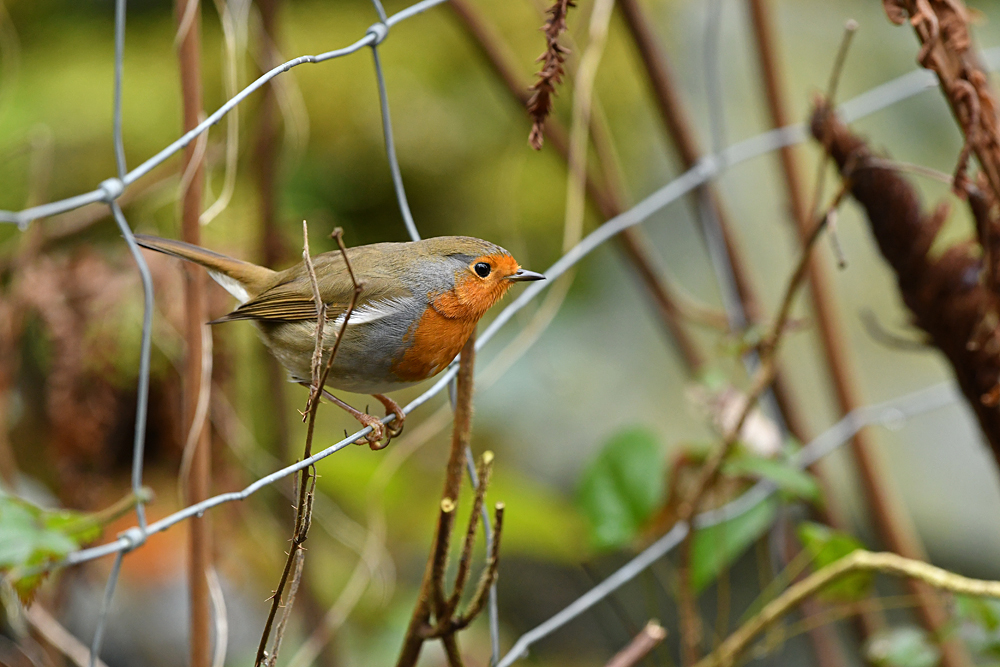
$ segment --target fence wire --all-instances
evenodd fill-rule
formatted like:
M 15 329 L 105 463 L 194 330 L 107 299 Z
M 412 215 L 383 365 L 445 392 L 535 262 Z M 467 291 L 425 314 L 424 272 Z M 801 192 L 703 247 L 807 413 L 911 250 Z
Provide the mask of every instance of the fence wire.
M 446 1 L 424 0 L 388 17 L 379 0 L 372 0 L 379 19 L 354 44 L 321 54 L 300 56 L 277 66 L 257 78 L 198 125 L 131 171 L 127 171 L 122 134 L 122 85 L 127 0 L 116 0 L 113 137 L 117 174 L 90 192 L 17 211 L 0 211 L 0 220 L 26 230 L 32 221 L 100 202 L 108 205 L 138 267 L 143 287 L 144 307 L 131 487 L 137 498 L 136 525 L 120 534 L 115 541 L 73 552 L 49 569 L 74 565 L 112 554 L 116 556 L 107 584 L 91 647 L 90 665 L 96 663 L 123 557 L 130 551 L 141 546 L 149 536 L 222 504 L 242 499 L 345 448 L 372 430 L 368 426 L 314 455 L 261 478 L 240 491 L 221 494 L 185 508 L 147 525 L 141 494 L 153 303 L 153 288 L 150 273 L 117 200 L 127 188 L 219 122 L 231 110 L 278 75 L 302 64 L 317 64 L 372 47 L 386 151 L 400 212 L 410 238 L 417 241 L 420 237 L 408 205 L 394 144 L 387 89 L 377 47 L 387 38 L 392 27 Z M 590 252 L 626 228 L 640 224 L 676 200 L 710 182 L 727 169 L 780 148 L 806 141 L 808 132 L 802 123 L 776 129 L 720 149 L 724 125 L 720 116 L 713 116 L 713 153 L 629 209 L 604 223 L 559 259 L 544 273 L 548 281 L 532 283 L 493 320 L 476 342 L 477 351 L 556 278 L 585 258 Z M 489 619 L 493 666 L 506 667 L 525 656 L 532 645 L 585 612 L 677 546 L 690 529 L 683 522 L 552 618 L 520 637 L 501 659 L 495 589 L 491 591 Z M 800 451 L 796 465 L 807 467 L 852 438 L 864 425 L 896 425 L 909 418 L 959 401 L 954 385 L 947 383 L 851 412 Z M 920 69 L 889 81 L 839 106 L 839 111 L 846 122 L 857 120 L 938 85 L 934 73 Z M 700 514 L 693 520 L 697 529 L 735 518 L 764 501 L 776 490 L 768 482 L 760 482 L 735 500 L 718 509 Z M 431 387 L 403 409 L 408 415 L 442 391 L 455 377 L 458 367 L 453 363 Z M 1000 64 L 1000 46 L 981 53 L 991 70 Z M 719 9 L 714 4 L 711 21 L 718 21 Z M 470 480 L 476 486 L 474 467 L 469 467 Z M 492 537 L 485 515 L 487 541 Z M 382 420 L 387 425 L 395 418 L 391 414 Z M 707 66 L 711 72 L 717 66 L 713 59 Z

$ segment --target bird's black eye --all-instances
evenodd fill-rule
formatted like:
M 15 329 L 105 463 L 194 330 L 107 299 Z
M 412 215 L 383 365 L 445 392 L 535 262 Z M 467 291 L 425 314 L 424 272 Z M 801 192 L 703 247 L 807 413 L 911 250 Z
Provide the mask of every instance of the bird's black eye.
M 474 270 L 477 275 L 482 278 L 486 278 L 491 273 L 491 267 L 488 263 L 480 262 L 474 265 Z

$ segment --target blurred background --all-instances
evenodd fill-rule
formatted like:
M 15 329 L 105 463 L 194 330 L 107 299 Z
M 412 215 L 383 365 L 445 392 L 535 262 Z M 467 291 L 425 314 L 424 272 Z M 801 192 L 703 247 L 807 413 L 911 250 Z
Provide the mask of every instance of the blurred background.
M 532 345 L 514 355 L 507 347 L 538 312 L 533 303 L 479 355 L 473 449 L 497 454 L 489 500 L 507 505 L 498 594 L 504 647 L 621 565 L 649 535 L 609 546 L 596 536 L 580 491 L 585 472 L 609 441 L 638 429 L 666 462 L 686 448 L 703 448 L 718 438 L 693 388 L 712 381 L 692 380 L 632 270 L 608 243 L 582 262 L 554 316 Z M 0 225 L 0 442 L 7 486 L 37 504 L 95 512 L 128 493 L 142 304 L 135 267 L 106 208 L 93 206 L 36 223 L 26 232 Z M 208 134 L 205 208 L 226 197 L 201 233 L 204 246 L 246 260 L 285 266 L 301 256 L 301 220 L 308 220 L 313 253 L 336 249 L 329 232 L 342 226 L 347 246 L 407 239 L 387 164 L 372 57 L 364 50 L 344 58 L 297 68 L 276 79 L 270 112 L 257 92 Z M 531 123 L 450 9 L 443 5 L 393 27 L 381 50 L 402 178 L 421 235 L 466 234 L 491 240 L 509 249 L 526 268 L 542 272 L 562 255 L 567 173 L 564 160 L 549 145 L 536 153 L 526 143 Z M 369 579 L 316 665 L 391 665 L 412 609 L 429 548 L 450 437 L 450 413 L 443 393 L 408 419 L 405 435 L 384 452 L 353 446 L 322 462 L 302 589 L 280 663 L 290 660 L 358 571 Z M 115 171 L 112 134 L 113 0 L 5 0 L 0 15 L 0 208 L 13 210 L 91 190 Z M 1000 493 L 995 466 L 968 408 L 954 405 L 873 433 L 885 468 L 933 562 L 971 576 L 1000 578 Z M 704 148 L 728 145 L 770 129 L 745 3 L 737 1 L 651 0 L 643 3 Z M 306 390 L 277 379 L 251 326 L 235 322 L 213 328 L 212 493 L 235 490 L 301 456 Z M 880 2 L 842 0 L 772 0 L 793 120 L 804 121 L 813 95 L 824 90 L 847 18 L 859 23 L 837 96 L 843 101 L 916 68 L 914 32 L 888 22 Z M 834 273 L 836 304 L 864 403 L 882 401 L 948 379 L 951 372 L 936 351 L 888 346 L 865 325 L 865 311 L 903 338 L 919 339 L 857 205 L 846 204 L 836 227 L 847 265 Z M 204 108 L 210 113 L 271 64 L 352 44 L 377 18 L 368 0 L 276 2 L 273 40 L 264 34 L 259 5 L 231 0 L 231 52 L 215 4 L 203 3 Z M 252 660 L 292 525 L 289 481 L 207 515 L 229 620 L 228 665 Z M 126 557 L 101 656 L 108 665 L 176 665 L 187 661 L 186 526 L 180 524 Z M 607 126 L 629 206 L 683 171 L 664 132 L 635 46 L 616 12 L 594 86 L 595 112 Z M 125 155 L 132 168 L 180 136 L 182 125 L 173 5 L 161 0 L 128 2 L 123 105 Z M 176 486 L 182 448 L 180 374 L 183 363 L 183 283 L 179 261 L 147 254 L 157 291 L 145 480 L 157 495 L 148 510 L 154 520 L 181 507 Z M 772 154 L 729 169 L 717 182 L 766 314 L 774 312 L 798 253 L 776 159 Z M 652 615 L 672 631 L 655 665 L 677 660 L 672 564 L 665 560 L 618 595 L 538 645 L 526 665 L 601 665 Z M 854 128 L 892 158 L 951 173 L 963 139 L 935 88 L 854 123 Z M 692 205 L 682 199 L 642 224 L 658 272 L 686 299 L 720 311 L 726 305 Z M 809 431 L 816 435 L 840 417 L 804 297 L 795 312 L 802 320 L 782 351 L 783 366 Z M 39 597 L 72 633 L 89 645 L 111 558 L 59 572 L 42 587 Z M 526 86 L 544 47 L 542 0 L 474 0 L 473 5 L 502 38 Z M 131 188 L 121 203 L 137 232 L 179 237 L 180 158 L 176 155 Z M 837 452 L 824 463 L 833 495 L 867 545 L 880 547 L 846 453 Z M 731 334 L 704 326 L 691 329 L 709 358 L 704 376 L 746 387 Z M 755 596 L 771 563 L 765 534 L 729 575 L 734 619 Z M 7 628 L 0 659 L 8 664 L 61 664 L 52 652 Z M 1000 3 L 971 1 L 979 46 L 1000 45 Z M 349 415 L 323 406 L 314 449 L 328 446 L 356 427 Z M 570 14 L 568 43 L 576 58 L 586 44 L 592 2 L 582 0 Z M 461 637 L 470 664 L 488 664 L 489 636 L 484 618 Z M 955 205 L 938 245 L 970 237 L 973 226 L 964 207 Z M 800 664 L 809 648 L 798 638 L 766 658 L 774 664 Z M 717 22 L 718 106 L 706 75 L 714 11 Z M 927 205 L 953 198 L 946 183 L 914 177 Z M 570 75 L 556 98 L 554 116 L 569 127 L 574 86 Z M 213 283 L 209 289 L 209 315 L 219 317 L 234 306 L 231 298 Z M 799 148 L 802 180 L 812 186 L 818 150 Z M 428 646 L 424 664 L 445 664 L 438 646 Z M 104 531 L 109 538 L 135 521 L 129 514 Z M 595 208 L 587 208 L 585 232 L 604 221 Z M 239 159 L 227 167 L 227 141 L 235 141 Z M 402 405 L 427 388 L 421 386 L 395 396 Z M 389 15 L 408 6 L 406 0 L 387 0 Z

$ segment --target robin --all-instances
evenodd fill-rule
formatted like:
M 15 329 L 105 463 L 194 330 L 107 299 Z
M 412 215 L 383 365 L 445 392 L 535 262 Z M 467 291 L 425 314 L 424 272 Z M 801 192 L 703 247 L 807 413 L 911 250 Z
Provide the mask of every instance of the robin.
M 346 254 L 361 289 L 325 385 L 354 393 L 372 394 L 397 421 L 388 437 L 399 434 L 405 416 L 398 404 L 383 394 L 419 383 L 443 371 L 458 354 L 484 314 L 517 282 L 545 279 L 542 274 L 524 270 L 504 248 L 473 237 L 447 236 L 402 243 L 381 243 L 349 248 Z M 312 285 L 304 261 L 279 272 L 179 241 L 136 234 L 138 245 L 202 265 L 211 277 L 242 303 L 233 311 L 210 324 L 250 319 L 257 327 L 264 344 L 290 374 L 293 381 L 309 386 L 317 317 Z M 340 251 L 332 251 L 312 258 L 321 297 L 327 308 L 323 364 L 327 362 L 355 289 Z M 384 448 L 385 425 L 377 418 L 356 409 L 324 390 L 324 395 L 373 430 L 367 439 L 372 449 Z

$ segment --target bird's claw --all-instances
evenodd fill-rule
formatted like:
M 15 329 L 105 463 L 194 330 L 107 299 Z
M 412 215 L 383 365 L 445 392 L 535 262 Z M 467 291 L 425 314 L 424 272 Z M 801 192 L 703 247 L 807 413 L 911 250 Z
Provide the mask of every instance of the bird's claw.
M 366 413 L 361 413 L 356 417 L 363 426 L 371 428 L 371 432 L 367 434 L 354 443 L 360 445 L 368 444 L 373 451 L 381 449 L 388 445 L 392 438 L 392 431 L 389 429 L 389 436 L 383 444 L 382 440 L 386 437 L 387 429 L 386 425 L 378 418 Z

